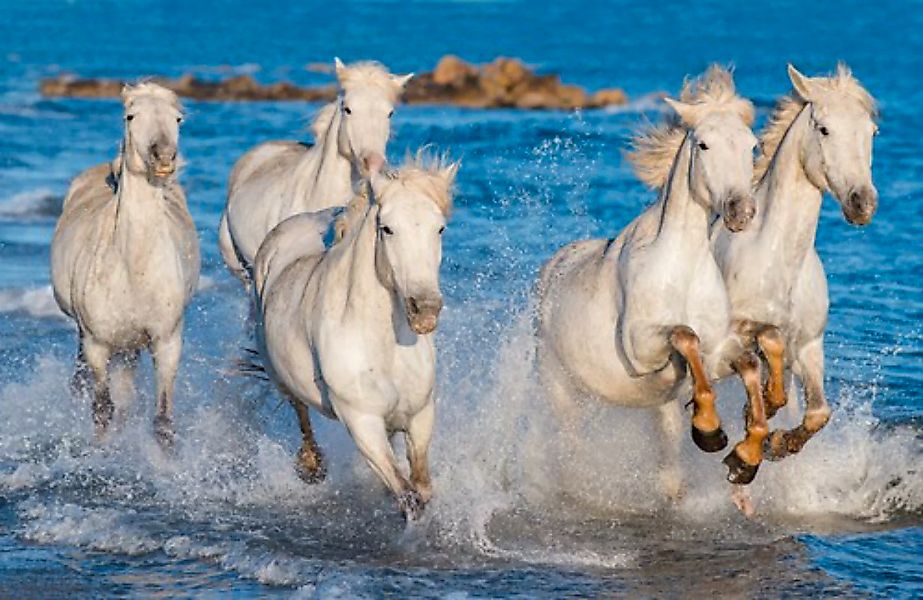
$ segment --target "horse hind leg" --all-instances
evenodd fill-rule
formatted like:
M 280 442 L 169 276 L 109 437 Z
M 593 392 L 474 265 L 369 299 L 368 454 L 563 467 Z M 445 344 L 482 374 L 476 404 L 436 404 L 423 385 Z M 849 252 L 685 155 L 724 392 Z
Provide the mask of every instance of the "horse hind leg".
M 296 472 L 303 481 L 309 484 L 315 484 L 323 481 L 326 476 L 326 467 L 323 454 L 316 442 L 312 426 L 308 407 L 300 401 L 289 394 L 288 398 L 297 415 L 302 436 L 302 442 L 296 458 Z
M 743 381 L 748 397 L 748 406 L 746 424 L 746 435 L 723 460 L 728 469 L 728 481 L 734 484 L 745 485 L 752 482 L 763 459 L 763 444 L 768 434 L 768 427 L 764 403 L 761 392 L 760 362 L 755 353 L 746 350 L 734 363 L 734 368 Z
M 118 424 L 124 421 L 127 410 L 135 398 L 135 375 L 139 357 L 139 351 L 130 351 L 114 355 L 110 362 L 110 380 L 115 409 L 116 422 Z
M 693 382 L 693 398 L 692 437 L 697 446 L 705 452 L 717 452 L 726 447 L 728 439 L 722 428 L 715 404 L 715 395 L 702 360 L 698 336 L 690 327 L 678 326 L 671 331 L 669 339 L 672 346 L 685 360 L 689 368 Z
M 669 499 L 674 502 L 681 500 L 685 494 L 685 485 L 680 463 L 680 458 L 682 427 L 682 412 L 678 401 L 672 400 L 665 404 L 657 407 L 657 423 L 660 435 L 661 450 L 659 479 L 661 488 Z
M 784 359 L 785 345 L 783 336 L 777 327 L 769 326 L 760 331 L 756 337 L 758 346 L 767 363 L 768 369 L 768 376 L 763 392 L 765 404 L 766 419 L 772 418 L 787 402 L 787 398 L 784 383 Z

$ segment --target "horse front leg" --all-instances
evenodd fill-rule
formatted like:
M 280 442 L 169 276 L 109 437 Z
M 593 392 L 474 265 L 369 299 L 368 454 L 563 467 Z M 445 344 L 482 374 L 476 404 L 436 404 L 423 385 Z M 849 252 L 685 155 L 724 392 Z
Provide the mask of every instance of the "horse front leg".
M 154 422 L 154 433 L 161 446 L 165 449 L 171 448 L 175 441 L 175 432 L 173 418 L 173 395 L 175 379 L 179 364 L 182 346 L 182 323 L 180 322 L 175 331 L 164 337 L 153 340 L 151 350 L 156 372 L 156 393 L 157 397 L 156 412 Z
M 364 414 L 350 410 L 341 412 L 340 416 L 361 453 L 371 468 L 385 484 L 396 498 L 401 512 L 407 520 L 415 520 L 421 515 L 424 503 L 421 496 L 399 470 L 384 420 L 380 416 Z
M 726 447 L 728 439 L 721 427 L 720 419 L 715 406 L 715 395 L 701 356 L 699 338 L 693 330 L 686 326 L 676 326 L 671 332 L 669 338 L 670 344 L 686 360 L 693 382 L 693 398 L 692 437 L 697 446 L 705 452 L 717 452 Z
M 748 398 L 748 406 L 746 424 L 746 435 L 743 441 L 739 442 L 723 461 L 729 470 L 727 479 L 733 484 L 744 485 L 752 482 L 763 459 L 763 443 L 769 433 L 764 403 L 761 390 L 760 361 L 753 351 L 745 351 L 734 361 L 733 366 L 744 384 Z
M 410 480 L 415 490 L 419 493 L 421 501 L 424 505 L 429 502 L 432 496 L 432 488 L 428 460 L 428 452 L 434 426 L 435 412 L 435 404 L 431 396 L 426 406 L 418 413 L 411 418 L 406 433 L 406 440 L 407 456 L 410 467 Z
M 784 407 L 787 401 L 784 383 L 784 358 L 785 346 L 784 339 L 779 329 L 774 326 L 766 326 L 756 336 L 757 344 L 766 361 L 768 368 L 768 376 L 763 392 L 764 396 L 766 417 L 768 419 L 772 418 L 780 408 Z
M 801 424 L 791 430 L 774 430 L 770 437 L 768 447 L 768 459 L 778 460 L 801 451 L 807 441 L 825 426 L 829 420 L 831 411 L 826 399 L 823 386 L 824 366 L 823 341 L 819 338 L 802 348 L 798 357 L 806 403 L 806 410 Z
M 93 417 L 95 428 L 95 434 L 97 442 L 103 441 L 113 416 L 114 408 L 110 393 L 108 377 L 108 369 L 111 352 L 108 346 L 97 342 L 88 336 L 81 338 L 81 354 L 93 376 Z
M 296 470 L 300 478 L 307 483 L 312 484 L 322 482 L 326 476 L 326 467 L 324 463 L 323 455 L 315 440 L 308 407 L 298 399 L 289 394 L 286 394 L 297 414 L 302 435 L 302 443 L 296 459 Z

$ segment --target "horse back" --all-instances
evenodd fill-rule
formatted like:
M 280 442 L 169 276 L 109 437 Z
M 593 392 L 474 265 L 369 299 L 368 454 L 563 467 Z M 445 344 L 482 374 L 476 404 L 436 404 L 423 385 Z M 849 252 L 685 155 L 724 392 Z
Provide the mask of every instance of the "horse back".
M 312 145 L 303 142 L 291 140 L 275 140 L 262 143 L 248 150 L 235 164 L 229 177 L 228 186 L 228 198 L 232 196 L 245 181 L 265 176 L 279 169 L 285 170 L 311 149 Z

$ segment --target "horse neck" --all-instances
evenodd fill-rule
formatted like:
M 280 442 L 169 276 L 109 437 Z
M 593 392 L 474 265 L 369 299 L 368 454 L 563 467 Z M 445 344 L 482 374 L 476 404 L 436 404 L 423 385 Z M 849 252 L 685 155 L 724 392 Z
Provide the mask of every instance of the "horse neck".
M 822 198 L 822 192 L 810 180 L 805 172 L 802 157 L 806 133 L 810 125 L 807 110 L 803 108 L 786 133 L 764 177 L 757 186 L 756 195 L 760 204 L 758 210 L 762 212 L 760 238 L 772 248 L 772 254 L 783 258 L 786 264 L 799 265 L 807 252 L 814 245 Z
M 115 197 L 115 210 L 114 237 L 115 242 L 125 254 L 147 256 L 148 238 L 154 240 L 161 236 L 158 227 L 164 210 L 165 187 L 151 185 L 145 175 L 136 173 L 130 170 L 127 159 L 123 155 L 120 160 L 121 168 L 118 176 Z
M 667 184 L 663 188 L 654 210 L 660 215 L 660 222 L 657 236 L 657 240 L 668 240 L 695 247 L 706 247 L 708 243 L 709 219 L 709 211 L 693 198 L 690 186 L 690 179 L 692 163 L 691 141 L 687 134 L 675 158 Z
M 301 202 L 303 210 L 316 210 L 323 207 L 344 205 L 352 198 L 354 186 L 360 177 L 351 160 L 340 154 L 338 137 L 342 116 L 340 109 L 336 110 L 321 139 L 317 143 L 304 157 L 296 172 L 292 197 L 295 202 Z
M 378 324 L 390 324 L 395 302 L 393 292 L 383 284 L 378 274 L 376 265 L 377 239 L 377 205 L 372 205 L 366 212 L 365 216 L 355 229 L 347 233 L 347 238 L 340 242 L 343 251 L 334 260 L 333 270 L 345 283 L 345 296 L 343 300 L 344 316 L 367 317 L 365 321 L 371 326 Z

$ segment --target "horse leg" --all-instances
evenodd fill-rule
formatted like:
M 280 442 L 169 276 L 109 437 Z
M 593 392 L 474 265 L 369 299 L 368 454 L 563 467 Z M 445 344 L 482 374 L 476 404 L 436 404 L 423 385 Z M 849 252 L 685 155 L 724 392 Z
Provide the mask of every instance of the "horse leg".
M 774 326 L 768 326 L 758 333 L 756 337 L 759 348 L 767 362 L 769 373 L 763 393 L 766 406 L 766 419 L 772 418 L 781 407 L 785 406 L 787 399 L 784 384 L 784 354 L 785 348 L 784 339 L 778 328 Z
M 111 361 L 110 372 L 110 379 L 114 400 L 118 404 L 116 414 L 117 422 L 121 423 L 124 419 L 127 406 L 131 404 L 135 396 L 135 374 L 139 357 L 139 351 L 128 351 L 114 356 Z
M 770 437 L 768 447 L 768 457 L 772 460 L 778 460 L 800 451 L 809 439 L 824 427 L 830 418 L 831 410 L 826 400 L 823 387 L 824 365 L 823 344 L 822 339 L 818 339 L 802 348 L 798 358 L 805 395 L 806 410 L 801 424 L 791 430 L 774 430 Z
M 748 407 L 746 423 L 746 435 L 743 441 L 738 443 L 723 461 L 729 470 L 727 479 L 733 484 L 746 485 L 754 479 L 763 457 L 763 443 L 769 433 L 764 403 L 761 392 L 760 361 L 753 351 L 746 351 L 740 355 L 733 365 L 744 384 L 748 398 Z
M 308 407 L 298 399 L 288 394 L 288 399 L 297 414 L 302 435 L 302 443 L 296 459 L 296 472 L 302 480 L 309 484 L 319 483 L 326 478 L 326 468 L 323 458 L 323 454 L 316 443 L 310 419 Z
M 71 395 L 76 398 L 82 398 L 90 393 L 93 382 L 92 380 L 93 376 L 92 371 L 87 363 L 84 351 L 83 333 L 78 342 L 78 351 L 75 360 L 74 372 L 69 385 Z
M 667 403 L 657 407 L 657 423 L 661 437 L 660 476 L 660 486 L 670 500 L 675 501 L 681 500 L 685 493 L 685 487 L 680 466 L 680 459 L 682 424 L 682 414 L 679 402 L 674 399 Z
M 410 479 L 415 490 L 419 493 L 422 503 L 428 503 L 432 495 L 432 488 L 428 462 L 428 452 L 433 430 L 435 415 L 435 407 L 432 397 L 425 407 L 410 420 L 406 433 L 407 458 L 410 465 Z
M 162 447 L 167 450 L 172 447 L 175 440 L 175 433 L 173 421 L 173 389 L 180 358 L 182 346 L 182 323 L 180 323 L 174 332 L 162 338 L 154 340 L 152 344 L 152 353 L 156 374 L 156 388 L 157 400 L 154 427 L 155 436 Z
M 422 512 L 424 504 L 421 496 L 400 472 L 389 439 L 388 432 L 383 419 L 377 416 L 344 411 L 341 417 L 361 453 L 371 468 L 385 484 L 397 499 L 399 508 L 407 520 L 416 520 Z
M 698 335 L 688 326 L 677 326 L 671 331 L 669 340 L 672 346 L 685 360 L 689 368 L 693 382 L 693 397 L 692 438 L 700 449 L 707 452 L 716 452 L 722 450 L 727 444 L 727 437 L 721 427 L 720 420 L 715 407 L 715 396 L 701 357 Z
M 108 377 L 108 369 L 111 353 L 108 347 L 99 343 L 87 336 L 81 339 L 81 353 L 93 375 L 94 383 L 93 412 L 96 440 L 100 443 L 104 438 L 113 415 L 114 409 L 110 393 Z

